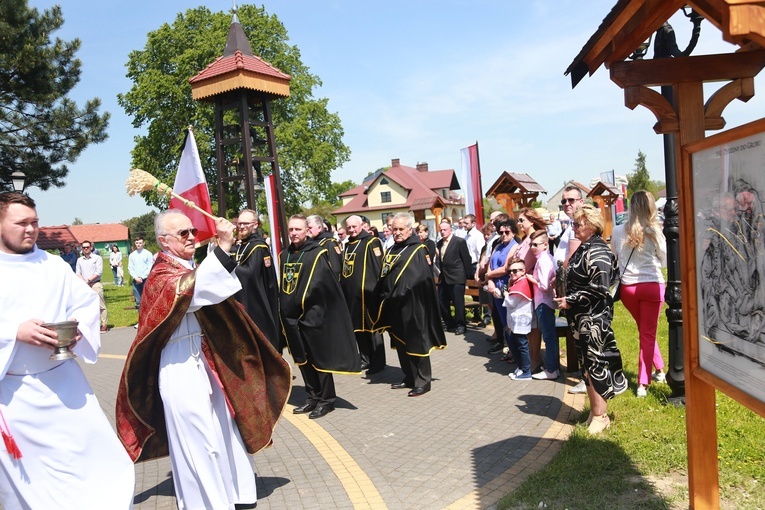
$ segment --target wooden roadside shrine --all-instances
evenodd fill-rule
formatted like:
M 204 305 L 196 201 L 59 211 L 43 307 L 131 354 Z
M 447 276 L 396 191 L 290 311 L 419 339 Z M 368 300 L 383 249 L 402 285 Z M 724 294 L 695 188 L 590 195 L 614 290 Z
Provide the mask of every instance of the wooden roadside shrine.
M 613 219 L 614 215 L 613 211 L 615 207 L 615 203 L 622 194 L 618 188 L 607 183 L 600 181 L 591 190 L 587 195 L 588 199 L 590 197 L 600 210 L 603 216 L 605 224 L 603 235 L 604 240 L 610 238 L 614 225 Z
M 633 109 L 640 105 L 649 109 L 657 117 L 654 131 L 658 134 L 673 133 L 678 189 L 680 262 L 683 276 L 681 280 L 684 360 L 690 507 L 696 509 L 719 509 L 719 479 L 715 390 L 720 390 L 764 417 L 765 402 L 754 397 L 743 388 L 732 385 L 701 367 L 699 361 L 700 334 L 698 325 L 699 307 L 696 279 L 700 277 L 695 250 L 694 197 L 691 153 L 712 144 L 705 144 L 706 131 L 722 129 L 725 125 L 723 110 L 735 99 L 746 101 L 754 96 L 754 78 L 765 65 L 765 6 L 762 1 L 742 0 L 619 0 L 567 70 L 574 87 L 587 73 L 591 75 L 602 65 L 609 69 L 611 79 L 624 90 L 626 107 Z M 736 53 L 627 61 L 629 57 L 686 4 L 722 33 L 723 39 L 738 46 Z M 736 136 L 716 136 L 721 142 L 756 132 L 760 125 L 737 130 Z M 713 82 L 725 83 L 705 101 L 704 85 Z M 671 87 L 671 101 L 651 87 Z
M 548 193 L 545 189 L 535 181 L 532 177 L 525 173 L 515 173 L 503 172 L 500 176 L 485 194 L 486 197 L 493 197 L 507 212 L 512 217 L 517 219 L 517 211 L 526 207 L 532 207 L 532 203 L 537 200 L 540 193 Z

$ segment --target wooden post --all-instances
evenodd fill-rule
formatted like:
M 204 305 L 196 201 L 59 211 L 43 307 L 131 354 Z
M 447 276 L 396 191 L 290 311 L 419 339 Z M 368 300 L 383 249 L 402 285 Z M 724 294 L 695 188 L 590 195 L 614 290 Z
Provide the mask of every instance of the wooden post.
M 696 289 L 691 283 L 696 281 L 696 274 L 682 279 L 681 288 L 683 296 L 683 323 L 686 330 L 685 363 L 686 415 L 686 435 L 687 439 L 690 509 L 719 510 L 719 486 L 718 445 L 714 387 L 698 378 L 693 369 L 698 366 L 698 341 Z M 680 129 L 676 141 L 676 156 L 678 163 L 679 203 L 681 224 L 680 231 L 682 268 L 696 272 L 695 261 L 688 260 L 695 257 L 693 242 L 688 240 L 688 233 L 694 230 L 693 195 L 690 159 L 682 157 L 681 146 L 704 138 L 704 112 L 703 83 L 699 81 L 678 83 L 675 87 L 675 98 Z

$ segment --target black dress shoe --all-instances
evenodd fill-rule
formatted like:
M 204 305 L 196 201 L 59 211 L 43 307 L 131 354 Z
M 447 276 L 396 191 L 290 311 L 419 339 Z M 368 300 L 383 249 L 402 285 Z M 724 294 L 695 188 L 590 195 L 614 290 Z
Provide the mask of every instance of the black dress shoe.
M 319 406 L 314 409 L 309 415 L 309 419 L 317 419 L 322 417 L 335 409 L 332 406 L 326 405 L 324 406 Z
M 316 408 L 316 404 L 312 403 L 307 403 L 294 409 L 293 410 L 293 414 L 303 414 L 311 412 Z
M 464 335 L 466 332 L 466 328 L 462 326 L 458 326 L 454 331 L 454 334 L 457 335 Z
M 423 395 L 428 392 L 430 391 L 430 387 L 414 387 L 408 394 L 409 397 L 415 397 Z
M 391 384 L 391 389 L 397 389 L 412 388 L 412 385 L 404 382 L 399 382 L 401 383 L 395 383 Z
M 372 367 L 368 369 L 365 375 L 368 377 L 375 374 L 379 373 L 383 371 L 385 367 L 383 366 L 381 367 Z
M 489 349 L 488 353 L 491 354 L 496 354 L 504 351 L 504 345 L 500 343 L 497 343 Z
M 369 363 L 362 363 L 360 366 L 360 370 L 366 370 L 370 367 Z

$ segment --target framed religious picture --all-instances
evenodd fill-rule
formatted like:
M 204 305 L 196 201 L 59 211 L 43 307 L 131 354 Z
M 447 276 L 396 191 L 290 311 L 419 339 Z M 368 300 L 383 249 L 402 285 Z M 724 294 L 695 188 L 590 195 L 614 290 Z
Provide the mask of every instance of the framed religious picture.
M 684 156 L 691 165 L 689 201 L 680 196 L 683 216 L 681 229 L 685 229 L 683 249 L 691 248 L 684 259 L 691 266 L 684 272 L 691 279 L 683 289 L 696 289 L 691 302 L 682 304 L 692 312 L 684 315 L 695 322 L 689 329 L 692 334 L 685 343 L 691 348 L 691 370 L 701 378 L 761 414 L 765 415 L 765 202 L 765 118 L 684 147 Z

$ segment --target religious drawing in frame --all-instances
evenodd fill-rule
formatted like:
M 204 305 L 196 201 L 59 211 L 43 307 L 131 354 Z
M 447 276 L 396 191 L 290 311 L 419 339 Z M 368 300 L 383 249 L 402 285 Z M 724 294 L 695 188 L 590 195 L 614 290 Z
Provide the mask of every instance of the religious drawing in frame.
M 761 411 L 765 402 L 765 202 L 765 119 L 708 138 L 686 148 L 686 157 L 690 157 L 693 211 L 696 290 L 698 367 L 728 384 L 715 386 L 742 401 L 742 393 L 756 399 L 760 403 L 748 402 Z

